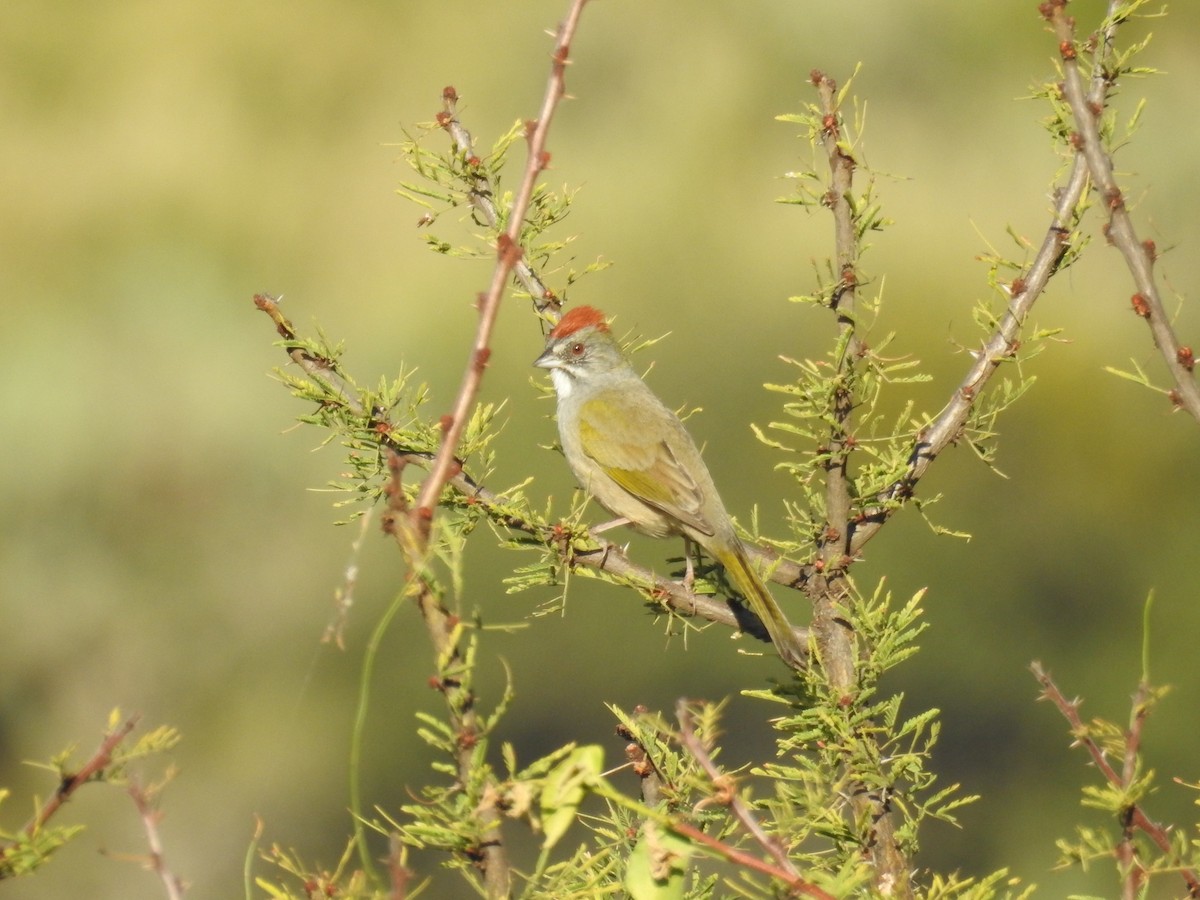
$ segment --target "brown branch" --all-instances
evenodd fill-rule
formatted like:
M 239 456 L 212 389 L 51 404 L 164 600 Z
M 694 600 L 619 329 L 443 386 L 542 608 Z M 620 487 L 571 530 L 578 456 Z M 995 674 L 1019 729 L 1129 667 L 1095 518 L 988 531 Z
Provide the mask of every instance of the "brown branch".
M 840 279 L 831 298 L 831 308 L 835 315 L 839 346 L 845 347 L 842 358 L 837 359 L 831 410 L 832 418 L 824 466 L 826 523 L 820 546 L 821 573 L 811 593 L 814 603 L 813 625 L 821 660 L 833 689 L 844 694 L 852 692 L 856 680 L 853 636 L 842 609 L 848 590 L 844 574 L 851 561 L 848 551 L 851 502 L 847 468 L 851 447 L 849 432 L 854 406 L 853 385 L 861 341 L 855 335 L 855 318 L 857 246 L 851 195 L 855 161 L 843 144 L 835 81 L 816 70 L 811 77 L 820 99 L 822 119 L 821 138 L 830 170 L 831 186 L 825 200 L 834 217 L 836 270 Z
M 1103 143 L 1098 123 L 1102 107 L 1086 94 L 1078 62 L 1074 19 L 1066 15 L 1067 0 L 1053 0 L 1040 5 L 1042 13 L 1052 25 L 1058 38 L 1063 74 L 1062 93 L 1072 112 L 1077 128 L 1071 139 L 1078 155 L 1085 159 L 1108 218 L 1105 236 L 1122 254 L 1137 291 L 1133 298 L 1133 310 L 1145 320 L 1175 385 L 1170 394 L 1173 403 L 1200 422 L 1200 387 L 1193 376 L 1194 360 L 1192 350 L 1179 344 L 1163 304 L 1153 273 L 1156 251 L 1152 242 L 1139 241 L 1122 191 L 1115 178 L 1112 160 Z M 1097 58 L 1093 75 L 1107 80 L 1116 76 L 1103 71 L 1102 61 Z M 1119 1 L 1110 0 L 1107 19 L 1114 24 Z
M 457 92 L 451 85 L 443 90 L 443 115 L 438 117 L 438 121 L 450 137 L 459 153 L 469 160 L 474 157 L 474 141 L 472 136 L 457 116 Z M 513 274 L 531 296 L 539 313 L 543 313 L 550 309 L 557 310 L 561 302 L 544 283 L 523 255 L 514 265 Z M 476 167 L 473 186 L 468 195 L 470 201 L 486 225 L 495 229 L 500 221 L 500 214 L 494 202 L 496 188 L 481 169 Z
M 1145 868 L 1139 862 L 1133 839 L 1138 828 L 1134 823 L 1133 809 L 1121 817 L 1121 838 L 1117 847 L 1118 868 L 1124 875 L 1124 900 L 1135 900 L 1142 895 L 1143 884 L 1146 879 Z M 1149 687 L 1143 680 L 1134 695 L 1129 728 L 1126 732 L 1122 772 L 1122 786 L 1131 786 L 1136 778 L 1143 729 L 1148 712 Z
M 536 538 L 549 546 L 556 546 L 565 565 L 586 567 L 607 573 L 636 585 L 649 596 L 673 612 L 686 617 L 696 617 L 743 631 L 765 642 L 771 642 L 764 626 L 741 605 L 718 597 L 693 593 L 683 584 L 632 561 L 622 546 L 588 530 L 584 532 L 586 539 L 599 546 L 581 550 L 575 546 L 575 535 L 563 526 L 546 526 L 506 513 L 498 513 L 504 499 L 475 482 L 461 470 L 448 483 L 465 496 L 493 514 L 493 521 L 506 528 Z M 780 557 L 771 550 L 748 546 L 751 556 L 760 561 L 763 570 L 771 572 L 772 580 L 791 587 L 806 585 L 805 567 Z M 794 631 L 803 645 L 808 645 L 809 629 L 797 626 Z M 427 458 L 409 453 L 404 459 L 417 464 L 426 464 Z
M 523 256 L 520 239 L 525 217 L 537 179 L 549 165 L 550 155 L 545 149 L 548 132 L 555 110 L 565 94 L 565 71 L 569 61 L 570 47 L 586 0 L 572 0 L 566 18 L 559 27 L 550 74 L 538 119 L 527 123 L 528 157 L 521 183 L 513 202 L 506 229 L 497 240 L 497 259 L 488 291 L 478 298 L 479 322 L 462 381 L 451 413 L 446 417 L 441 447 L 423 484 L 415 507 L 412 511 L 414 530 L 427 542 L 436 505 L 442 489 L 452 473 L 456 451 L 481 384 L 490 353 L 490 339 L 504 290 L 516 264 Z
M 691 593 L 681 584 L 633 562 L 619 545 L 589 534 L 599 548 L 596 552 L 567 554 L 563 562 L 603 571 L 643 586 L 646 591 L 672 611 L 684 616 L 693 616 L 725 626 L 742 630 L 763 641 L 770 640 L 764 628 L 740 605 L 715 597 Z M 547 544 L 557 543 L 555 529 L 496 512 L 503 499 L 476 482 L 462 469 L 462 460 L 456 459 L 448 483 L 472 502 L 478 503 L 492 514 L 493 520 L 504 527 L 533 536 Z M 286 354 L 310 377 L 323 383 L 353 415 L 365 417 L 366 411 L 333 361 L 315 357 L 300 349 L 290 347 Z M 756 560 L 761 571 L 769 572 L 771 580 L 794 589 L 806 590 L 814 572 L 812 564 L 802 565 L 781 556 L 772 549 L 747 545 L 748 552 Z M 261 293 L 253 298 L 256 307 L 269 315 L 286 342 L 298 339 L 293 327 L 279 309 L 276 298 Z M 411 452 L 390 442 L 386 435 L 392 430 L 387 422 L 381 420 L 376 423 L 382 448 L 396 452 L 404 463 L 428 467 L 431 456 Z M 805 646 L 808 641 L 808 629 L 797 628 L 796 633 Z M 386 527 L 404 527 L 404 523 L 397 519 Z
M 616 733 L 627 742 L 625 754 L 634 772 L 639 778 L 640 795 L 644 804 L 649 807 L 656 807 L 661 800 L 664 787 L 664 777 L 650 750 L 638 732 L 621 723 L 616 727 Z M 640 704 L 633 709 L 634 716 L 644 716 L 649 710 Z
M 460 784 L 472 783 L 477 743 L 483 738 L 483 729 L 477 713 L 474 692 L 461 674 L 466 661 L 462 643 L 464 632 L 460 619 L 443 604 L 439 593 L 427 575 L 420 553 L 412 547 L 420 537 L 413 535 L 401 480 L 407 459 L 389 449 L 388 460 L 392 478 L 385 492 L 388 499 L 388 508 L 381 519 L 385 532 L 392 535 L 410 563 L 404 592 L 413 597 L 427 629 L 437 666 L 436 686 L 443 694 L 450 724 L 456 736 L 456 762 Z M 473 813 L 480 825 L 481 845 L 471 850 L 479 859 L 489 900 L 497 900 L 511 896 L 511 870 L 501 832 L 502 815 L 497 804 L 498 792 L 487 785 Z
M 442 604 L 439 594 L 425 573 L 435 507 L 446 483 L 461 472 L 461 461 L 455 457 L 491 353 L 490 339 L 506 284 L 524 255 L 519 240 L 538 176 L 550 165 L 545 143 L 555 110 L 565 93 L 565 73 L 572 41 L 586 0 L 572 0 L 566 18 L 559 28 L 548 83 L 538 119 L 527 123 L 528 159 L 504 232 L 497 239 L 497 258 L 488 290 L 478 297 L 479 321 L 463 377 L 451 413 L 442 417 L 442 439 L 414 506 L 408 509 L 400 479 L 406 460 L 392 450 L 388 457 L 392 475 L 384 527 L 396 539 L 409 564 L 406 592 L 413 596 L 428 630 L 438 663 L 439 679 L 459 741 L 458 768 L 464 784 L 474 764 L 474 745 L 482 737 L 472 692 L 453 675 L 464 660 L 459 619 Z M 500 831 L 501 814 L 494 802 L 483 802 L 476 811 L 483 837 L 478 852 L 487 894 L 492 899 L 511 895 L 511 872 Z M 310 376 L 344 399 L 350 412 L 363 417 L 362 405 L 331 361 L 319 359 L 299 348 L 291 348 L 288 355 Z M 254 299 L 257 306 L 271 317 L 284 341 L 295 341 L 295 334 L 279 310 L 275 299 L 261 294 Z M 446 91 L 443 98 L 449 109 L 440 118 L 444 123 L 453 122 L 453 91 Z
M 705 771 L 712 783 L 715 798 L 729 809 L 730 813 L 757 844 L 776 862 L 773 866 L 758 857 L 731 846 L 685 823 L 672 823 L 670 827 L 679 833 L 714 850 L 733 864 L 765 874 L 783 883 L 792 891 L 823 900 L 834 900 L 833 896 L 806 879 L 789 858 L 784 848 L 768 834 L 736 791 L 732 777 L 725 773 L 716 765 L 704 744 L 696 735 L 688 702 L 682 699 L 677 702 L 676 714 L 680 724 L 680 743 Z
M 1130 728 L 1126 733 L 1122 772 L 1117 772 L 1103 749 L 1091 736 L 1079 713 L 1081 701 L 1067 699 L 1039 662 L 1035 661 L 1029 667 L 1043 689 L 1039 699 L 1049 700 L 1067 721 L 1075 745 L 1083 747 L 1102 776 L 1112 786 L 1124 792 L 1129 789 L 1136 775 L 1136 762 L 1146 710 L 1145 702 L 1148 696 L 1148 686 L 1143 683 L 1135 696 Z M 1200 898 L 1200 871 L 1185 866 L 1179 861 L 1169 837 L 1170 829 L 1149 818 L 1139 804 L 1133 804 L 1120 815 L 1123 832 L 1122 845 L 1128 844 L 1128 835 L 1134 830 L 1142 832 L 1169 858 L 1187 885 L 1189 897 Z M 1123 873 L 1128 876 L 1136 862 L 1132 857 L 1132 846 L 1128 846 L 1125 856 L 1119 856 L 1123 866 Z
M 825 467 L 826 522 L 820 549 L 820 569 L 807 590 L 815 605 L 812 626 L 817 646 L 817 653 L 831 688 L 845 698 L 854 695 L 857 686 L 856 643 L 843 606 L 850 592 L 845 573 L 853 560 L 851 537 L 851 501 L 847 466 L 852 447 L 850 430 L 854 407 L 854 383 L 862 346 L 856 334 L 854 306 L 858 281 L 856 267 L 858 251 L 851 194 L 855 162 L 844 143 L 835 81 L 816 70 L 810 76 L 819 96 L 822 117 L 821 138 L 830 169 L 831 187 L 825 202 L 834 215 L 836 267 L 839 277 L 831 302 L 843 356 L 837 362 Z M 870 824 L 862 838 L 865 851 L 870 855 L 876 888 L 899 898 L 911 897 L 910 864 L 898 841 L 885 790 L 864 784 L 849 759 L 843 760 L 854 785 L 851 802 L 855 822 Z M 863 734 L 861 739 L 874 744 L 874 737 Z
M 408 895 L 408 883 L 413 873 L 404 865 L 403 856 L 403 846 L 395 835 L 392 835 L 389 841 L 389 851 L 387 859 L 387 865 L 390 883 L 389 900 L 405 900 Z
M 286 351 L 290 359 L 294 362 L 312 379 L 340 396 L 348 409 L 353 413 L 360 416 L 364 414 L 363 407 L 347 381 L 340 373 L 334 360 L 316 356 L 298 347 L 287 347 Z M 281 298 L 264 293 L 254 294 L 253 301 L 256 307 L 271 318 L 280 336 L 288 343 L 299 341 L 292 325 L 283 314 L 278 304 Z
M 64 776 L 52 797 L 40 807 L 30 821 L 21 829 L 26 838 L 31 838 L 37 834 L 82 785 L 101 776 L 106 768 L 111 765 L 113 753 L 137 725 L 141 715 L 133 715 L 118 727 L 107 733 L 94 753 L 76 772 Z M 12 842 L 0 848 L 0 867 L 6 857 L 18 843 Z

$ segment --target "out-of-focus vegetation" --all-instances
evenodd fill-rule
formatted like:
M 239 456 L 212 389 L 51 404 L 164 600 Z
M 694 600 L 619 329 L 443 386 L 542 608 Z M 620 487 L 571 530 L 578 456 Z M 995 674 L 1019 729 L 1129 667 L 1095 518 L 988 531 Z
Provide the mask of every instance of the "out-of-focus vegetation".
M 0 291 L 5 351 L 0 354 L 0 598 L 0 782 L 22 798 L 54 788 L 21 760 L 48 757 L 75 740 L 87 749 L 116 704 L 181 729 L 162 830 L 172 865 L 203 896 L 235 896 L 257 815 L 269 838 L 335 862 L 346 832 L 348 738 L 363 642 L 394 591 L 401 564 L 389 542 L 367 538 L 345 654 L 318 644 L 355 537 L 321 493 L 304 492 L 339 475 L 340 458 L 289 427 L 300 409 L 264 373 L 282 359 L 250 298 L 257 289 L 284 294 L 288 316 L 343 337 L 358 375 L 417 366 L 436 404 L 450 403 L 488 264 L 447 261 L 423 248 L 414 207 L 394 195 L 402 124 L 431 119 L 446 83 L 458 88 L 461 114 L 483 142 L 537 111 L 558 4 L 320 4 L 70 5 L 14 1 L 0 11 Z M 774 417 L 777 402 L 760 384 L 784 377 L 775 356 L 817 354 L 829 338 L 785 298 L 811 289 L 810 258 L 828 255 L 827 223 L 778 205 L 798 142 L 774 117 L 802 103 L 814 66 L 843 79 L 862 61 L 855 93 L 867 99 L 868 154 L 894 226 L 872 248 L 868 270 L 886 274 L 884 329 L 939 374 L 926 397 L 944 396 L 963 369 L 973 301 L 987 292 L 980 256 L 1009 226 L 1037 240 L 1055 167 L 1037 104 L 1014 101 L 1050 72 L 1056 47 L 1031 4 L 693 4 L 689 11 L 609 0 L 590 6 L 552 139 L 553 180 L 583 188 L 565 225 L 581 264 L 601 254 L 616 265 L 581 282 L 573 299 L 594 303 L 645 334 L 673 333 L 654 349 L 653 384 L 668 401 L 705 407 L 691 422 L 733 513 L 776 522 L 785 481 L 745 423 Z M 898 596 L 929 586 L 924 650 L 900 672 L 905 692 L 944 711 L 939 767 L 983 799 L 922 848 L 938 865 L 986 872 L 1004 864 L 1058 896 L 1080 887 L 1075 874 L 1048 874 L 1056 838 L 1079 819 L 1078 784 L 1087 776 L 1053 710 L 1037 705 L 1027 662 L 1037 657 L 1100 712 L 1120 719 L 1139 672 L 1141 600 L 1154 586 L 1153 676 L 1175 686 L 1146 732 L 1154 768 L 1195 782 L 1192 713 L 1200 699 L 1194 660 L 1195 424 L 1102 367 L 1154 359 L 1119 259 L 1098 241 L 1038 307 L 1037 323 L 1064 327 L 1067 341 L 1032 362 L 1039 384 L 1002 425 L 998 478 L 965 452 L 943 459 L 928 488 L 946 493 L 939 520 L 975 535 L 970 543 L 935 537 L 911 514 L 871 545 L 865 575 L 887 574 Z M 618 591 L 579 586 L 563 616 L 497 642 L 521 692 L 505 735 L 532 755 L 573 737 L 616 745 L 605 701 L 670 709 L 680 694 L 724 696 L 750 666 L 712 632 L 684 650 Z M 1196 284 L 1197 12 L 1182 5 L 1154 28 L 1148 60 L 1167 74 L 1121 87 L 1126 110 L 1148 97 L 1141 133 L 1118 157 L 1140 225 L 1166 251 L 1159 270 L 1189 300 Z M 89 830 L 33 879 L 5 885 L 6 897 L 158 897 L 161 886 L 120 855 L 144 853 L 145 839 L 126 797 L 101 787 L 79 794 L 68 812 Z M 417 689 L 431 665 L 414 613 L 394 631 L 378 675 L 363 793 L 397 807 L 428 762 L 410 736 L 413 713 L 437 702 Z M 531 491 L 562 496 L 572 485 L 560 458 L 536 449 L 554 438 L 549 409 L 526 384 L 541 341 L 523 308 L 505 309 L 484 391 L 512 416 L 498 446 L 499 483 L 521 478 L 531 454 L 542 469 Z M 522 619 L 537 600 L 505 594 L 498 574 L 512 561 L 479 545 L 468 558 L 466 593 L 497 619 Z M 734 704 L 725 716 L 733 753 L 749 759 L 770 742 L 753 713 Z M 1190 821 L 1191 796 L 1165 786 L 1154 807 L 1163 818 Z M 1183 304 L 1178 325 L 1185 339 L 1200 331 L 1194 304 Z M 1101 4 L 1077 2 L 1077 16 L 1097 18 Z M 604 635 L 623 616 L 619 647 Z

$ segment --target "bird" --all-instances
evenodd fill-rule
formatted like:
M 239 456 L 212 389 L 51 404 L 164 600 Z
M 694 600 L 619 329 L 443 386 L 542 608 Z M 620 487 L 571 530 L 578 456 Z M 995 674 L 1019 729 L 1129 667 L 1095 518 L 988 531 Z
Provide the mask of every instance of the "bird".
M 804 651 L 789 621 L 751 563 L 694 440 L 676 414 L 665 405 L 637 373 L 612 334 L 604 314 L 592 306 L 573 306 L 549 332 L 544 350 L 532 364 L 549 371 L 557 398 L 557 422 L 563 455 L 582 488 L 622 523 L 653 537 L 679 536 L 698 545 L 723 567 L 731 583 L 765 627 L 779 656 L 794 670 L 803 667 Z

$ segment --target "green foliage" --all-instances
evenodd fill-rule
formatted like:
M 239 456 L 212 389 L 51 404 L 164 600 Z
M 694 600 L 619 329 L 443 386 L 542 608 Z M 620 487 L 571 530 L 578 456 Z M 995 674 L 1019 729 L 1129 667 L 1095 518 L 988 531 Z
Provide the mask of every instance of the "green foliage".
M 85 784 L 130 785 L 130 766 L 161 755 L 175 747 L 182 737 L 177 730 L 168 726 L 162 726 L 142 734 L 129 746 L 125 741 L 138 719 L 123 719 L 119 710 L 110 712 L 107 733 L 99 749 L 83 764 L 75 762 L 76 748 L 70 746 L 46 762 L 31 764 L 50 773 L 54 779 L 54 791 L 50 799 L 35 799 L 33 817 L 15 832 L 0 828 L 0 881 L 33 873 L 83 830 L 83 826 L 51 824 L 50 820 L 73 794 Z M 0 788 L 0 806 L 12 794 L 8 789 Z
M 756 772 L 777 782 L 777 797 L 763 805 L 798 850 L 792 855 L 814 868 L 830 867 L 830 841 L 838 869 L 865 864 L 861 853 L 870 823 L 857 821 L 850 804 L 852 785 L 885 792 L 900 817 L 898 831 L 907 853 L 916 852 L 919 827 L 927 820 L 938 819 L 955 825 L 954 810 L 977 799 L 959 795 L 958 785 L 935 789 L 937 778 L 928 767 L 940 728 L 935 709 L 909 717 L 901 716 L 902 696 L 878 696 L 879 677 L 917 651 L 916 639 L 925 627 L 920 623 L 922 591 L 898 609 L 892 609 L 891 597 L 881 583 L 871 597 L 854 596 L 847 609 L 864 663 L 859 670 L 859 687 L 853 696 L 844 696 L 816 670 L 801 691 L 797 688 L 746 692 L 748 696 L 787 706 L 787 711 L 774 720 L 782 762 L 766 763 Z
M 466 259 L 487 259 L 493 257 L 498 238 L 507 229 L 513 194 L 504 188 L 504 167 L 513 144 L 525 136 L 526 124 L 517 122 L 494 142 L 489 153 L 480 157 L 474 152 L 470 137 L 449 111 L 436 122 L 422 124 L 400 144 L 401 155 L 420 180 L 402 182 L 398 194 L 426 209 L 422 224 L 432 228 L 446 213 L 456 213 L 459 219 L 468 218 L 476 230 L 465 236 L 470 242 L 462 246 L 427 231 L 422 237 L 433 252 Z M 597 259 L 580 268 L 551 266 L 552 261 L 568 248 L 574 237 L 549 238 L 546 233 L 566 219 L 577 191 L 565 187 L 556 192 L 544 183 L 537 183 L 517 241 L 524 251 L 524 261 L 538 273 L 528 280 L 517 277 L 513 295 L 540 303 L 548 293 L 565 301 L 571 288 L 581 277 L 606 268 L 608 263 Z M 446 144 L 443 129 L 453 129 L 450 149 L 429 150 L 427 143 L 433 134 L 440 148 Z M 552 274 L 560 280 L 558 291 L 550 290 L 545 285 Z
M 862 849 L 874 842 L 871 819 L 847 797 L 881 796 L 895 812 L 898 848 L 915 853 L 921 826 L 932 819 L 953 823 L 956 809 L 973 799 L 938 783 L 928 764 L 938 736 L 937 710 L 902 715 L 902 697 L 879 693 L 881 676 L 913 653 L 920 633 L 920 593 L 897 609 L 882 585 L 867 597 L 848 591 L 842 612 L 856 641 L 856 687 L 848 696 L 815 664 L 802 679 L 747 693 L 780 708 L 775 721 L 779 758 L 733 778 L 711 770 L 719 756 L 720 704 L 691 706 L 687 736 L 659 715 L 612 710 L 641 762 L 642 796 L 631 798 L 603 775 L 600 747 L 568 744 L 520 767 L 517 748 L 493 743 L 494 730 L 512 696 L 510 685 L 497 709 L 486 715 L 475 708 L 474 669 L 485 630 L 479 617 L 451 645 L 464 647 L 462 654 L 439 659 L 438 683 L 445 686 L 445 714 L 420 713 L 416 732 L 431 753 L 432 779 L 395 813 L 380 809 L 362 821 L 407 853 L 432 853 L 481 893 L 487 892 L 480 869 L 497 823 L 479 812 L 487 808 L 539 835 L 541 851 L 532 869 L 513 874 L 520 897 L 709 897 L 726 890 L 747 897 L 773 895 L 772 882 L 814 883 L 837 896 L 869 891 L 875 875 Z M 827 521 L 823 475 L 840 460 L 853 458 L 851 516 L 861 516 L 904 471 L 920 421 L 906 401 L 898 414 L 882 405 L 885 390 L 924 380 L 914 361 L 887 357 L 891 334 L 869 346 L 858 337 L 878 312 L 879 294 L 844 312 L 848 324 L 822 361 L 791 360 L 797 381 L 767 388 L 785 396 L 784 418 L 769 427 L 789 441 L 762 438 L 791 456 L 781 467 L 793 474 L 802 499 L 786 501 L 796 526 L 784 549 L 810 554 L 818 546 Z M 550 507 L 535 508 L 526 495 L 528 480 L 495 494 L 480 486 L 488 470 L 497 410 L 478 409 L 462 445 L 463 475 L 443 495 L 437 533 L 438 559 L 455 582 L 464 543 L 478 518 L 486 518 L 503 547 L 538 554 L 505 580 L 510 591 L 568 583 L 575 573 L 635 586 L 654 604 L 651 586 L 602 567 L 574 567 L 572 561 L 598 548 L 585 526 L 583 500 L 558 519 Z M 301 421 L 329 430 L 351 455 L 350 477 L 332 486 L 356 500 L 382 497 L 387 448 L 419 463 L 436 452 L 438 424 L 422 418 L 423 387 L 413 388 L 406 373 L 372 391 L 363 390 L 339 367 L 340 347 L 297 339 L 284 345 L 319 363 L 285 379 L 295 395 L 317 407 Z M 509 132 L 485 159 L 465 158 L 459 149 L 435 154 L 413 139 L 404 145 L 405 157 L 426 183 L 405 185 L 406 194 L 439 216 L 451 209 L 472 209 L 480 245 L 496 240 L 504 202 L 491 219 L 480 197 L 500 197 L 501 164 L 516 132 Z M 525 239 L 532 241 L 561 220 L 573 194 L 539 191 Z M 850 205 L 855 241 L 886 226 L 872 183 Z M 276 847 L 265 857 L 293 877 L 327 878 Z M 831 308 L 838 288 L 831 264 L 813 296 L 799 299 L 815 308 Z M 933 881 L 942 897 L 978 895 L 980 882 L 951 878 Z M 774 869 L 766 841 L 786 847 L 798 871 Z M 546 265 L 566 242 L 532 244 L 526 256 Z M 816 112 L 806 118 L 813 140 L 821 132 Z M 717 589 L 701 568 L 698 590 Z M 730 862 L 762 858 L 760 871 Z M 364 875 L 346 870 L 338 866 L 353 888 Z M 445 251 L 470 258 L 484 251 L 457 248 Z M 846 409 L 854 410 L 854 433 L 849 438 Z M 800 196 L 817 203 L 815 187 Z
M 956 826 L 958 810 L 978 799 L 938 780 L 932 761 L 940 732 L 938 709 L 908 710 L 903 696 L 884 689 L 884 676 L 915 653 L 922 630 L 922 591 L 898 605 L 882 584 L 862 595 L 847 572 L 855 561 L 854 529 L 911 505 L 923 516 L 938 495 L 913 498 L 913 465 L 938 412 L 920 411 L 905 389 L 928 379 L 914 359 L 887 355 L 896 335 L 871 336 L 884 294 L 859 267 L 870 237 L 888 227 L 874 175 L 862 162 L 865 111 L 846 86 L 780 121 L 800 125 L 813 164 L 787 175 L 796 189 L 783 203 L 834 212 L 837 243 L 829 259 L 815 264 L 815 289 L 792 299 L 810 314 L 831 316 L 832 346 L 818 359 L 786 359 L 794 380 L 764 386 L 782 397 L 781 415 L 755 434 L 785 457 L 777 466 L 792 477 L 796 494 L 782 499 L 791 534 L 759 537 L 801 568 L 796 583 L 813 603 L 809 666 L 772 686 L 742 692 L 769 705 L 777 740 L 774 758 L 730 773 L 719 768 L 721 703 L 681 703 L 675 716 L 611 707 L 641 789 L 635 797 L 610 780 L 599 745 L 569 743 L 523 764 L 518 747 L 495 741 L 497 727 L 516 694 L 511 682 L 492 711 L 479 709 L 474 683 L 488 628 L 478 612 L 468 620 L 447 612 L 453 632 L 438 650 L 435 684 L 446 699 L 441 713 L 420 712 L 415 731 L 430 756 L 431 776 L 399 810 L 356 811 L 360 825 L 388 839 L 390 882 L 407 884 L 410 864 L 433 857 L 481 895 L 550 898 L 629 896 L 641 900 L 737 896 L 921 896 L 929 898 L 1025 898 L 1033 891 L 1003 869 L 981 878 L 920 870 L 915 860 L 929 825 Z M 440 497 L 432 563 L 413 575 L 402 596 L 423 592 L 438 604 L 462 597 L 461 555 L 478 522 L 487 521 L 502 547 L 536 555 L 503 579 L 509 592 L 548 587 L 561 589 L 539 612 L 560 609 L 575 574 L 636 588 L 660 612 L 653 584 L 614 567 L 578 564 L 603 548 L 585 524 L 585 499 L 560 514 L 528 497 L 529 478 L 501 491 L 486 488 L 500 408 L 478 406 L 459 448 L 460 469 Z M 406 373 L 363 390 L 340 368 L 341 346 L 291 336 L 282 343 L 304 374 L 279 373 L 293 394 L 316 408 L 300 417 L 346 447 L 349 475 L 330 486 L 354 501 L 378 502 L 390 481 L 389 454 L 423 467 L 439 448 L 442 428 L 423 414 L 424 390 Z M 474 260 L 494 256 L 512 199 L 502 186 L 508 153 L 526 128 L 517 123 L 480 157 L 451 107 L 400 147 L 417 180 L 403 183 L 400 193 L 423 208 L 431 230 L 450 211 L 476 228 L 465 245 L 429 230 L 423 236 L 434 252 Z M 1006 371 L 980 392 L 963 385 L 955 398 L 969 407 L 955 436 L 994 468 L 998 420 L 1035 383 L 1028 364 L 1059 332 L 1021 322 L 1022 332 L 995 364 Z M 540 185 L 519 234 L 527 271 L 517 273 L 514 295 L 538 301 L 557 295 L 542 285 L 571 240 L 546 235 L 565 218 L 577 194 Z M 1154 784 L 1124 729 L 1096 721 L 1075 736 L 1128 761 L 1125 781 L 1086 788 L 1084 805 L 1120 820 L 1142 804 Z M 276 847 L 262 856 L 305 890 L 357 897 L 384 895 L 361 833 L 334 870 L 325 872 Z M 1009 228 L 1017 253 L 985 252 L 989 298 L 977 304 L 973 319 L 985 342 L 1006 331 L 1033 246 Z M 1129 839 L 1088 828 L 1060 846 L 1065 861 L 1086 864 L 1118 854 Z M 519 869 L 496 857 L 503 833 L 519 826 L 535 837 L 539 852 L 532 866 Z M 1072 150 L 1071 116 L 1056 85 L 1034 91 L 1052 107 L 1047 127 L 1059 148 Z M 1148 874 L 1179 869 L 1193 848 L 1177 833 L 1168 851 L 1137 847 Z M 1088 204 L 1073 209 L 1061 235 L 1060 270 L 1077 262 L 1089 242 L 1080 229 Z M 1117 53 L 1090 47 L 1111 88 L 1118 76 L 1145 74 L 1132 60 L 1143 44 Z M 1111 150 L 1119 145 L 1115 115 L 1105 110 L 1103 132 Z M 257 884 L 272 897 L 301 896 L 282 884 L 260 878 Z M 696 593 L 716 592 L 720 580 L 699 568 Z M 405 484 L 391 507 L 411 505 L 417 488 Z M 1159 694 L 1147 689 L 1135 716 L 1142 721 Z M 445 130 L 450 149 L 430 150 L 426 139 Z M 863 188 L 845 187 L 852 173 L 866 173 Z M 488 883 L 500 866 L 511 885 Z M 580 274 L 571 269 L 561 278 L 564 292 Z M 1133 1 L 1117 13 L 1126 18 L 1144 5 Z M 395 603 L 375 632 L 380 636 L 397 607 Z M 841 118 L 846 103 L 854 109 L 852 125 Z M 356 847 L 362 867 L 350 867 Z
M 83 831 L 83 825 L 57 825 L 35 829 L 32 834 L 23 828 L 14 832 L 0 829 L 0 880 L 31 874 L 48 861 L 54 853 Z M 10 790 L 0 790 L 0 806 L 10 797 Z

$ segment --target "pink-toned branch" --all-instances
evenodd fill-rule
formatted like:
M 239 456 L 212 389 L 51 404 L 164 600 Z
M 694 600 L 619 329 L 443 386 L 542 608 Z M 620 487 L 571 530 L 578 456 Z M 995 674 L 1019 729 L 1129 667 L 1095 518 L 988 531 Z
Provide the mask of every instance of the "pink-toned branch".
M 1121 773 L 1114 768 L 1103 748 L 1088 733 L 1088 728 L 1079 714 L 1080 700 L 1068 700 L 1039 662 L 1034 661 L 1029 667 L 1043 689 L 1039 699 L 1049 700 L 1067 720 L 1075 744 L 1084 748 L 1097 769 L 1109 784 L 1122 791 L 1128 790 L 1136 775 L 1136 759 L 1140 749 L 1142 728 L 1145 718 L 1147 686 L 1143 684 L 1135 696 L 1130 728 L 1126 733 Z M 1176 856 L 1170 840 L 1170 829 L 1149 818 L 1141 806 L 1134 804 L 1122 813 L 1123 838 L 1117 850 L 1127 879 L 1127 890 L 1137 864 L 1129 839 L 1133 830 L 1145 833 L 1158 849 L 1172 858 Z M 1178 869 L 1187 886 L 1189 897 L 1200 898 L 1200 871 L 1180 865 Z
M 427 540 L 437 502 L 441 492 L 456 465 L 455 454 L 480 388 L 484 371 L 491 353 L 490 338 L 505 289 L 516 265 L 524 255 L 519 241 L 524 220 L 538 177 L 549 165 L 550 155 L 546 149 L 547 136 L 555 112 L 565 93 L 565 71 L 569 62 L 570 48 L 586 0 L 572 0 L 566 19 L 559 26 L 550 75 L 538 119 L 527 123 L 528 156 L 521 184 L 515 196 L 507 227 L 497 241 L 497 258 L 489 289 L 478 298 L 479 320 L 461 385 L 451 412 L 443 420 L 444 431 L 440 449 L 424 482 L 412 513 L 415 530 Z
M 783 847 L 768 834 L 736 791 L 732 777 L 725 773 L 716 765 L 704 744 L 696 734 L 691 711 L 685 699 L 677 702 L 676 713 L 680 726 L 680 743 L 704 770 L 712 783 L 715 799 L 729 809 L 730 813 L 758 845 L 774 860 L 774 864 L 767 863 L 758 857 L 731 846 L 685 823 L 672 823 L 672 829 L 694 841 L 703 844 L 735 865 L 754 870 L 772 877 L 788 887 L 792 892 L 824 900 L 834 900 L 833 896 L 806 879 L 790 859 Z

